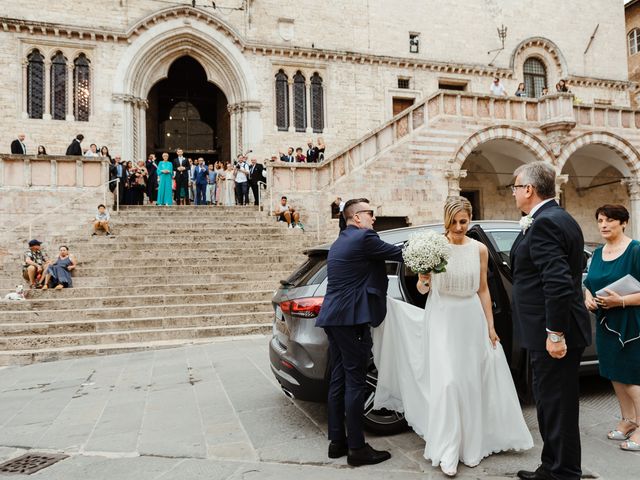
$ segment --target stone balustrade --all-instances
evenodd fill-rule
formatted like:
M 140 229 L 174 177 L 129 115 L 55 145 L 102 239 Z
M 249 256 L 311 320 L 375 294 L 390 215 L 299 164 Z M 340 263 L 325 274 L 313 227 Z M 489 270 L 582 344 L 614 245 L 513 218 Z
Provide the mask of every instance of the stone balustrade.
M 96 157 L 43 155 L 43 156 L 0 154 L 0 188 L 23 189 L 37 188 L 42 189 L 55 189 L 61 187 L 81 189 L 87 187 L 96 187 L 108 181 L 108 163 L 105 159 Z

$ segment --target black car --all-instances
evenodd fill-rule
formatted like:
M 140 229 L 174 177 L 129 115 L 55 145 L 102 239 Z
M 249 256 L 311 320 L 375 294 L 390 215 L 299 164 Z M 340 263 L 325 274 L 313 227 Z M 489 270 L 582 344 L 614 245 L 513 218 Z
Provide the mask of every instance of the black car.
M 303 400 L 326 402 L 329 378 L 328 357 L 328 340 L 323 330 L 315 327 L 315 320 L 321 308 L 327 285 L 327 256 L 331 243 L 306 250 L 307 259 L 289 278 L 281 281 L 281 286 L 275 293 L 272 300 L 275 313 L 270 350 L 271 367 L 286 396 Z M 512 280 L 509 261 L 509 253 L 514 240 L 520 232 L 519 223 L 514 221 L 481 221 L 472 223 L 467 235 L 485 244 L 489 251 L 488 281 L 493 307 L 494 323 L 508 361 L 519 394 L 524 401 L 530 399 L 531 377 L 526 351 L 521 348 L 514 335 L 510 306 Z M 367 382 L 369 389 L 365 406 L 365 428 L 376 433 L 394 433 L 405 428 L 406 424 L 402 414 L 386 410 L 373 410 L 373 399 L 377 381 L 375 365 L 371 362 Z M 388 295 L 423 308 L 427 297 L 416 292 L 417 276 L 402 263 L 389 261 L 386 265 L 389 278 Z M 413 233 L 426 229 L 444 232 L 442 223 L 384 231 L 380 233 L 381 240 L 402 246 Z M 597 357 L 594 343 L 584 351 L 581 366 L 581 373 L 593 373 L 597 371 Z M 590 243 L 585 248 L 585 265 L 587 265 L 595 245 Z

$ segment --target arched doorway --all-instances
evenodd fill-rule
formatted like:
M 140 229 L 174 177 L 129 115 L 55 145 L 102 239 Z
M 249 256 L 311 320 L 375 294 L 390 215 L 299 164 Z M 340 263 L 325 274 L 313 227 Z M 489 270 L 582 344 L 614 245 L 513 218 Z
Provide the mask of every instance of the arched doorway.
M 567 182 L 562 186 L 561 195 L 561 205 L 580 223 L 586 242 L 602 243 L 594 215 L 597 208 L 604 204 L 623 204 L 631 211 L 630 199 L 627 188 L 622 181 L 633 174 L 618 153 L 604 145 L 592 144 L 581 147 L 569 156 L 562 169 L 562 173 L 567 175 Z
M 189 56 L 184 56 L 175 60 L 170 66 L 167 77 L 154 85 L 147 96 L 149 106 L 146 111 L 146 127 L 147 153 L 155 153 L 159 159 L 162 151 L 174 152 L 178 148 L 183 148 L 186 157 L 203 157 L 207 163 L 230 158 L 230 125 L 227 98 L 220 88 L 209 82 L 205 71 L 198 61 Z

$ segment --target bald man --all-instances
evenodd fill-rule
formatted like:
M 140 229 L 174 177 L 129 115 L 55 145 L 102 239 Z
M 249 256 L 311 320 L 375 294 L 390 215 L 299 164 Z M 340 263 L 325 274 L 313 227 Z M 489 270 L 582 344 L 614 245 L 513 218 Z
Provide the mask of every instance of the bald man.
M 24 143 L 24 141 L 26 137 L 24 133 L 18 134 L 18 138 L 11 143 L 11 153 L 14 154 L 26 155 L 26 147 Z

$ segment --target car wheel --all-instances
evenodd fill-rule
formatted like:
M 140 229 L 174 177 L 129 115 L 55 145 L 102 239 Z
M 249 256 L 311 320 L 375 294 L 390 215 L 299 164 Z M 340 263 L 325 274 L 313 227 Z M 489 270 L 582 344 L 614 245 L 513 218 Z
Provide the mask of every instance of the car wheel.
M 408 425 L 404 417 L 403 413 L 385 409 L 374 410 L 373 407 L 375 393 L 377 385 L 377 370 L 372 361 L 367 374 L 367 381 L 366 396 L 364 410 L 364 428 L 369 432 L 380 435 L 390 435 L 400 433 L 408 429 Z

